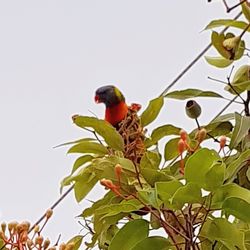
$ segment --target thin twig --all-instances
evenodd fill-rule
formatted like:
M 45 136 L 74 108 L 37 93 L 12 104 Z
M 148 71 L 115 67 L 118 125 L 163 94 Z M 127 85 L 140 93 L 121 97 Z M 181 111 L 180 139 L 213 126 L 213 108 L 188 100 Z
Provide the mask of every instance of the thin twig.
M 59 206 L 59 204 L 74 188 L 74 183 L 65 193 L 61 195 L 61 197 L 49 208 L 53 210 L 58 204 Z M 38 225 L 45 217 L 46 219 L 46 214 L 45 212 L 29 230 L 29 233 L 34 229 L 36 225 Z
M 226 1 L 227 0 L 223 0 L 223 5 L 224 3 L 225 7 L 228 14 L 230 12 L 239 6 L 243 3 L 247 1 L 245 0 L 243 0 L 231 7 L 229 7 Z
M 209 214 L 212 202 L 212 195 L 211 194 L 209 195 L 210 199 L 208 207 L 208 210 L 205 211 L 207 211 L 202 222 L 199 230 L 200 233 L 206 221 Z M 196 242 L 199 236 L 199 233 L 198 233 L 195 238 L 194 241 L 195 242 Z
M 239 97 L 237 96 L 234 97 L 234 98 L 230 100 L 228 104 L 225 105 L 222 109 L 211 121 L 215 120 L 215 119 L 221 115 L 233 102 Z
M 244 112 L 245 110 L 245 115 L 248 116 L 250 116 L 249 103 L 250 105 L 250 91 L 247 91 L 247 98 L 244 104 L 245 104 L 245 109 Z
M 242 0 L 242 1 L 235 5 L 227 9 L 227 11 L 228 13 L 232 11 L 232 10 L 236 8 L 248 0 Z

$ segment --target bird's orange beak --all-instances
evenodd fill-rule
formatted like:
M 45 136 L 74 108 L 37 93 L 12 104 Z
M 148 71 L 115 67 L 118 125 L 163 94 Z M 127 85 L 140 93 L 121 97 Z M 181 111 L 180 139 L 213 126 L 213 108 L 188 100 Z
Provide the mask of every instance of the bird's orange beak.
M 95 98 L 94 98 L 96 103 L 100 103 L 100 99 L 98 95 L 96 95 Z

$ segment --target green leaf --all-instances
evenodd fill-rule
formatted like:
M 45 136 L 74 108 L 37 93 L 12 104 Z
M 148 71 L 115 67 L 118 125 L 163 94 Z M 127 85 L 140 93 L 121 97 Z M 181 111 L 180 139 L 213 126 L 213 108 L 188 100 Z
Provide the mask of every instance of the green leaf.
M 247 150 L 239 155 L 236 159 L 229 164 L 226 170 L 225 177 L 226 180 L 230 180 L 235 177 L 238 172 L 246 163 L 249 160 L 250 156 L 250 149 Z
M 232 123 L 228 121 L 218 122 L 211 121 L 208 125 L 202 127 L 206 129 L 207 133 L 208 133 L 211 135 L 206 137 L 206 139 L 211 139 L 211 137 L 209 136 L 218 137 L 216 136 L 227 135 L 232 131 L 233 127 Z M 189 134 L 190 138 L 194 138 L 196 134 L 198 131 L 198 129 L 195 129 Z
M 250 90 L 250 76 L 249 74 L 250 70 L 250 66 L 248 65 L 241 65 L 243 66 L 239 67 L 234 75 L 233 79 L 230 85 L 225 86 L 225 90 L 229 91 L 231 94 L 236 95 L 241 93 L 247 90 Z
M 67 242 L 66 245 L 70 243 L 73 243 L 74 244 L 74 248 L 73 246 L 72 250 L 78 250 L 80 247 L 82 243 L 83 237 L 84 236 L 78 235 L 74 237 Z
M 147 182 L 149 184 L 153 187 L 155 183 L 155 182 L 162 181 L 169 181 L 173 179 L 173 177 L 169 176 L 162 172 L 154 169 L 144 168 L 142 170 L 141 168 L 141 173 L 144 178 Z
M 231 94 L 236 95 L 237 95 L 245 91 L 246 91 L 250 90 L 250 80 L 247 81 L 234 83 L 231 83 L 231 86 L 226 86 L 225 89 L 226 90 L 230 92 Z
M 239 67 L 234 75 L 232 83 L 234 84 L 244 82 L 249 80 L 249 76 L 250 66 L 248 65 L 243 65 Z
M 245 41 L 241 40 L 238 47 L 235 52 L 234 60 L 237 60 L 241 58 L 244 54 L 246 48 L 245 43 Z
M 98 143 L 93 142 L 89 142 L 86 141 L 79 143 L 71 147 L 68 151 L 68 153 L 90 153 L 100 155 L 104 155 L 108 154 L 108 149 L 104 146 Z
M 153 206 L 154 208 L 158 208 L 159 206 L 157 198 L 156 190 L 152 188 L 150 189 L 138 191 L 138 196 L 141 202 L 142 201 L 144 204 Z
M 171 244 L 167 239 L 159 236 L 151 236 L 139 242 L 136 246 L 131 249 L 134 250 L 154 250 L 152 249 L 159 250 L 169 250 L 172 245 Z
M 158 198 L 165 203 L 170 204 L 170 200 L 172 197 L 177 191 L 178 190 L 183 187 L 183 185 L 180 181 L 176 180 L 171 180 L 173 181 L 163 182 L 159 182 L 155 183 L 155 187 Z
M 228 214 L 230 214 L 243 221 L 247 223 L 250 223 L 250 218 L 249 214 L 250 208 L 250 203 L 246 202 L 246 201 L 239 198 L 233 197 L 229 197 L 231 198 L 226 199 L 223 204 L 222 207 L 226 212 Z
M 235 250 L 237 249 L 246 250 L 244 243 L 244 233 L 239 230 L 235 225 L 229 222 L 224 218 L 214 218 L 216 219 L 206 221 L 200 233 L 201 236 L 206 238 L 212 241 L 216 240 L 221 243 L 230 250 Z
M 244 116 L 242 116 L 236 112 L 235 115 L 235 126 L 233 130 L 231 140 L 229 146 L 230 149 L 233 149 L 237 147 L 237 146 L 245 136 L 248 132 L 250 128 L 250 117 Z
M 96 158 L 93 160 L 94 166 L 97 171 L 100 171 L 100 175 L 101 173 L 102 175 L 105 170 L 105 168 L 110 169 L 111 169 L 113 175 L 114 173 L 114 169 L 115 165 L 119 164 L 121 165 L 123 170 L 126 171 L 135 172 L 135 167 L 132 161 L 128 159 L 122 157 L 114 156 L 105 156 L 107 157 L 100 158 Z M 108 178 L 109 180 L 109 176 L 103 176 L 99 178 Z
M 164 99 L 161 95 L 160 97 L 154 99 L 150 101 L 148 107 L 144 111 L 141 116 L 141 122 L 143 127 L 146 126 L 152 122 L 156 119 L 164 103 Z
M 152 135 L 151 133 L 151 138 L 147 138 L 145 142 L 145 145 L 147 148 L 155 144 L 161 139 L 166 136 L 171 135 L 179 135 L 179 133 L 181 129 L 170 124 L 168 124 L 159 127 L 153 130 Z
M 76 181 L 74 187 L 75 199 L 76 197 L 77 202 L 79 202 L 84 198 L 85 198 L 87 194 L 91 191 L 96 184 L 98 180 L 98 179 L 95 175 L 95 173 L 91 172 L 91 170 L 86 168 L 81 174 L 80 176 L 77 176 Z
M 8 250 L 6 249 L 8 248 L 4 247 L 5 243 L 1 238 L 0 241 L 0 249 L 3 250 Z
M 55 148 L 56 148 L 69 145 L 74 144 L 75 144 L 87 141 L 96 141 L 96 139 L 90 138 L 83 138 L 81 139 L 80 139 L 73 141 L 68 142 L 60 144 L 54 147 Z
M 172 198 L 172 204 L 176 207 L 180 209 L 184 206 L 185 203 L 196 203 L 201 202 L 202 196 L 201 190 L 197 184 L 193 183 L 188 183 L 184 186 L 179 188 L 174 194 Z
M 169 93 L 165 95 L 165 97 L 170 98 L 182 100 L 184 100 L 197 97 L 211 97 L 224 98 L 221 95 L 215 92 L 211 91 L 205 91 L 197 89 L 184 89 L 186 90 L 174 91 Z
M 215 150 L 210 150 L 206 148 L 202 148 L 194 153 L 194 154 L 190 156 L 186 163 L 185 168 L 185 177 L 187 181 L 188 182 L 192 182 L 198 184 L 200 187 L 207 188 L 206 181 L 206 177 L 205 177 L 207 173 L 214 164 L 218 164 L 216 163 L 221 160 L 221 159 L 218 154 Z
M 231 183 L 229 184 L 227 184 L 220 187 L 222 188 L 217 189 L 214 193 L 212 201 L 212 207 L 219 209 L 223 206 L 222 205 L 226 199 L 234 197 L 245 201 L 250 204 L 250 192 L 249 190 L 239 186 L 237 184 Z
M 164 155 L 165 161 L 171 160 L 172 159 L 178 156 L 179 155 L 178 148 L 178 141 L 181 139 L 179 138 L 175 138 L 171 139 L 166 143 L 164 151 Z
M 114 167 L 118 164 L 122 165 L 122 170 L 125 174 L 121 174 L 121 184 L 127 185 L 127 178 L 130 176 L 135 176 L 135 167 L 133 163 L 129 160 L 124 158 L 122 158 L 115 156 L 108 156 L 110 157 L 96 158 L 96 159 L 92 161 L 93 170 L 98 178 L 99 179 L 104 179 L 102 178 L 108 179 L 112 181 L 117 181 L 117 177 L 115 174 Z
M 124 147 L 124 142 L 122 137 L 112 125 L 105 121 L 104 120 L 93 117 L 81 116 L 76 116 L 73 121 L 76 125 L 82 128 L 93 128 L 98 134 L 102 136 L 107 144 L 113 149 L 122 151 Z
M 149 231 L 149 225 L 147 221 L 140 219 L 136 220 L 134 220 L 129 222 L 118 231 L 112 240 L 110 246 L 109 245 L 109 250 L 115 250 L 119 249 L 120 250 L 131 250 L 136 244 L 144 239 L 148 237 Z
M 217 117 L 211 121 L 209 125 L 211 124 L 224 122 L 232 120 L 235 118 L 235 114 L 234 113 L 230 113 L 228 114 L 222 115 Z
M 223 45 L 223 43 L 226 38 L 225 39 L 225 35 L 224 33 L 220 33 L 213 31 L 211 36 L 211 40 L 212 44 L 214 47 L 218 52 L 221 56 L 227 59 L 232 59 L 231 56 L 232 58 L 232 53 L 226 49 Z
M 250 10 L 249 3 L 245 2 L 241 4 L 242 10 L 242 12 L 247 20 L 248 20 L 249 23 L 250 21 Z
M 148 151 L 143 155 L 143 156 L 140 162 L 140 168 L 144 168 L 157 169 L 155 170 L 159 169 L 159 167 L 161 160 L 161 156 L 158 152 Z
M 117 204 L 110 204 L 99 207 L 95 212 L 95 214 L 100 215 L 102 215 L 102 218 L 104 218 L 108 216 L 112 216 L 116 215 L 120 213 L 128 213 L 139 210 L 139 209 L 143 207 L 143 204 L 137 200 L 125 200 Z
M 160 220 L 158 215 L 157 217 L 154 213 L 150 213 L 150 225 L 152 229 L 157 229 L 161 228 L 162 224 L 161 226 L 161 222 Z M 156 213 L 159 215 L 161 214 L 157 211 Z
M 226 166 L 225 163 L 219 162 L 217 163 L 215 163 L 208 171 L 205 175 L 205 189 L 208 190 L 214 191 L 215 190 L 223 185 L 225 173 Z
M 231 122 L 227 121 L 228 122 L 223 122 L 215 124 L 211 124 L 211 127 L 210 124 L 206 126 L 205 125 L 205 130 L 206 129 L 208 133 L 209 131 L 210 136 L 217 137 L 222 135 L 226 135 L 230 134 L 233 128 L 233 126 Z M 207 138 L 210 138 L 208 135 Z
M 93 158 L 93 156 L 89 155 L 86 155 L 79 157 L 75 162 L 73 166 L 71 174 L 72 174 L 80 167 L 86 163 L 91 161 Z
M 230 60 L 220 56 L 219 57 L 215 57 L 205 56 L 205 60 L 211 65 L 219 68 L 223 68 L 227 67 L 233 63 L 233 60 Z
M 98 208 L 105 205 L 118 203 L 120 202 L 122 198 L 121 197 L 117 197 L 112 191 L 108 191 L 110 192 L 106 193 L 104 197 L 97 201 L 93 203 L 91 207 L 86 208 L 82 213 L 81 216 L 86 218 L 87 217 L 92 216 Z
M 230 19 L 217 19 L 219 20 L 214 20 L 209 23 L 205 28 L 205 30 L 211 29 L 223 26 L 239 28 L 239 29 L 243 29 L 244 30 L 247 26 L 248 24 L 246 22 L 242 21 L 238 21 Z

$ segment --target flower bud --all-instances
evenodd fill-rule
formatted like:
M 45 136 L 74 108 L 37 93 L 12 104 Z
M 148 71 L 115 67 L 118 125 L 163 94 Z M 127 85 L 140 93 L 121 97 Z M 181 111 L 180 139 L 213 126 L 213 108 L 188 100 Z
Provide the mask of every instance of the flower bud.
M 186 112 L 187 116 L 191 118 L 192 119 L 196 119 L 200 116 L 201 112 L 201 108 L 199 104 L 195 101 L 193 100 L 189 100 L 186 104 Z
M 27 242 L 28 238 L 28 231 L 23 231 L 20 236 L 20 242 L 25 243 Z
M 33 245 L 33 241 L 31 239 L 27 239 L 26 244 L 27 242 L 28 249 L 32 249 L 34 244 Z
M 183 141 L 186 141 L 187 139 L 187 132 L 185 130 L 181 129 L 180 132 L 180 136 Z
M 49 219 L 53 214 L 53 210 L 52 209 L 48 209 L 46 212 L 46 219 Z
M 137 112 L 141 109 L 141 105 L 136 103 L 132 103 L 130 107 L 131 110 Z
M 11 221 L 8 225 L 8 229 L 10 233 L 11 232 L 15 231 L 18 224 L 18 222 L 14 221 L 12 223 Z
M 224 148 L 226 144 L 226 136 L 221 136 L 220 141 L 220 149 Z
M 120 177 L 122 172 L 122 166 L 120 164 L 116 164 L 115 168 L 115 172 L 117 177 Z
M 200 143 L 206 138 L 207 134 L 207 132 L 205 128 L 203 128 L 199 130 L 198 133 L 198 137 L 197 135 L 198 140 Z
M 36 225 L 34 228 L 34 232 L 37 233 L 38 233 L 40 229 L 39 225 Z
M 41 246 L 43 242 L 43 240 L 44 240 L 42 236 L 37 236 L 35 239 L 35 245 L 40 245 Z
M 228 38 L 223 41 L 223 46 L 226 50 L 235 52 L 237 49 L 239 45 L 241 38 L 238 36 L 234 37 Z
M 114 185 L 112 181 L 111 180 L 103 179 L 101 181 L 100 179 L 100 184 L 110 189 L 114 188 Z
M 28 231 L 30 227 L 30 222 L 26 221 L 22 222 L 21 224 L 23 228 L 23 230 Z
M 48 249 L 49 250 L 56 250 L 56 246 L 53 246 Z
M 186 147 L 186 145 L 184 141 L 182 140 L 184 139 L 180 139 L 178 142 L 178 150 L 179 154 L 181 154 L 185 151 Z
M 66 245 L 65 250 L 73 250 L 75 245 L 75 243 L 71 242 L 67 244 Z
M 2 223 L 1 224 L 1 229 L 5 234 L 6 228 L 7 226 L 5 222 L 4 222 Z
M 65 242 L 64 244 L 63 242 L 61 245 L 60 243 L 59 250 L 65 250 L 66 246 Z
M 46 239 L 43 244 L 43 248 L 44 250 L 48 248 L 50 244 L 50 240 L 48 239 Z

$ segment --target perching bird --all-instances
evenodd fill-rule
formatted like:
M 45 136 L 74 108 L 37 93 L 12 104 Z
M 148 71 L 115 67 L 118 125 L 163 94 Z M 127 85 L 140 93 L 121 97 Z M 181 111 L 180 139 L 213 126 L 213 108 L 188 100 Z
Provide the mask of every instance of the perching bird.
M 128 107 L 125 101 L 125 98 L 118 88 L 112 85 L 106 85 L 108 86 L 104 86 L 97 89 L 95 95 L 95 102 L 98 103 L 104 103 L 106 107 L 105 114 L 105 120 L 107 121 L 114 126 L 115 126 L 125 118 L 128 112 Z

